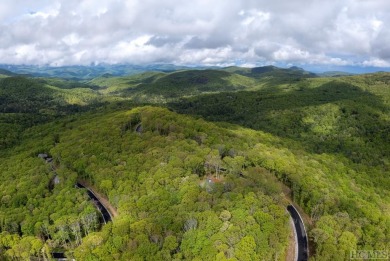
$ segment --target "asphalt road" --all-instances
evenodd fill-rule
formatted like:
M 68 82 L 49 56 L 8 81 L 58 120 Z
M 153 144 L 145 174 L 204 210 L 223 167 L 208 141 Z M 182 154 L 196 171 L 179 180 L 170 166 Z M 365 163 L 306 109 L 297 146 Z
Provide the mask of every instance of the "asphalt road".
M 97 207 L 102 215 L 103 221 L 105 225 L 107 222 L 112 220 L 112 218 L 108 211 L 102 204 L 98 199 L 93 193 L 93 192 L 79 183 L 77 183 L 76 186 L 78 188 L 83 188 L 87 189 L 87 193 L 91 200 L 92 199 L 94 201 Z M 52 258 L 56 260 L 66 260 L 64 253 L 56 252 L 52 252 L 54 253 L 51 253 Z
M 303 222 L 300 216 L 295 208 L 291 205 L 290 205 L 286 207 L 291 216 L 293 220 L 298 242 L 297 241 L 298 247 L 298 256 L 297 260 L 300 261 L 307 261 L 308 259 L 308 240 L 305 228 L 304 227 Z
M 107 222 L 112 220 L 112 218 L 109 212 L 99 200 L 93 193 L 93 192 L 84 186 L 79 183 L 78 183 L 75 185 L 79 188 L 83 188 L 87 189 L 88 196 L 94 201 L 97 207 L 101 213 L 102 215 L 103 221 L 106 225 Z

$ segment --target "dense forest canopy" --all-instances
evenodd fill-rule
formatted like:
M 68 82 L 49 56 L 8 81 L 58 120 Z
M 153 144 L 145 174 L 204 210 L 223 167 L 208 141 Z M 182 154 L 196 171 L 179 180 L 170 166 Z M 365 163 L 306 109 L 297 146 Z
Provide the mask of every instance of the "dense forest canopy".
M 291 200 L 305 211 L 311 248 L 311 255 L 314 260 L 347 260 L 352 249 L 389 249 L 390 235 L 390 161 L 390 73 L 322 78 L 298 68 L 282 69 L 271 66 L 251 69 L 232 67 L 215 70 L 185 70 L 170 72 L 146 72 L 130 76 L 105 74 L 93 79 L 40 78 L 17 75 L 0 70 L 0 260 L 48 259 L 53 252 L 62 252 L 79 260 L 285 260 L 288 253 L 291 229 L 288 214 L 285 209 Z M 84 191 L 74 187 L 77 181 L 86 182 L 107 200 L 119 212 L 112 222 L 102 224 L 97 210 Z M 49 163 L 37 156 L 43 153 L 54 160 Z

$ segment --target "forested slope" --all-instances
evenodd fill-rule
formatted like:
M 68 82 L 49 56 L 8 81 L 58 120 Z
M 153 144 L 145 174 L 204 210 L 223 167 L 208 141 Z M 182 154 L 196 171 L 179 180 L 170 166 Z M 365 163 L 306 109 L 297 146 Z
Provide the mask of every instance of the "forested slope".
M 256 79 L 237 74 L 224 71 L 214 70 L 185 70 L 181 71 L 167 73 L 157 72 L 148 72 L 130 76 L 118 77 L 114 77 L 110 75 L 103 75 L 86 83 L 102 88 L 98 91 L 103 94 L 123 97 L 132 99 L 139 102 L 143 102 L 162 103 L 175 100 L 180 97 L 195 96 L 204 93 L 218 93 L 222 91 L 232 91 L 245 90 L 254 88 L 259 84 Z
M 281 145 L 278 152 L 268 149 L 270 161 L 263 161 L 263 166 L 270 170 L 274 170 L 277 176 L 294 191 L 293 197 L 311 216 L 316 223 L 309 235 L 316 245 L 316 256 L 320 259 L 331 260 L 344 259 L 339 257 L 339 244 L 337 240 L 353 242 L 358 244 L 358 249 L 388 249 L 389 230 L 389 194 L 390 122 L 390 94 L 388 73 L 377 74 L 338 78 L 305 79 L 296 83 L 276 85 L 254 92 L 222 93 L 215 95 L 206 95 L 185 99 L 180 102 L 172 103 L 170 107 L 181 113 L 199 115 L 208 120 L 229 122 L 268 132 L 280 138 Z M 355 235 L 339 233 L 344 229 L 350 231 Z M 302 160 L 301 155 L 306 155 L 306 160 Z
M 86 88 L 82 83 L 78 85 L 74 82 L 69 82 L 51 79 L 46 80 L 17 75 L 12 77 L 6 76 L 0 79 L 0 150 L 9 147 L 17 143 L 21 134 L 26 128 L 39 124 L 51 121 L 57 118 L 65 115 L 87 110 L 97 106 L 103 102 L 100 95 L 90 88 Z
M 210 260 L 235 257 L 240 260 L 257 259 L 283 259 L 288 243 L 289 225 L 280 186 L 271 173 L 248 160 L 247 149 L 255 145 L 258 135 L 246 138 L 245 132 L 225 129 L 203 121 L 181 116 L 160 108 L 146 107 L 127 111 L 71 117 L 58 123 L 35 127 L 25 132 L 23 145 L 7 151 L 1 160 L 2 174 L 2 191 L 1 224 L 2 238 L 1 245 L 6 257 L 40 256 L 41 252 L 37 252 L 35 243 L 48 249 L 59 247 L 66 249 L 79 260 L 146 259 L 160 260 L 177 258 Z M 114 222 L 104 226 L 102 232 L 88 233 L 92 228 L 85 228 L 82 222 L 90 209 L 84 198 L 74 191 L 74 183 L 76 179 L 86 180 L 97 187 L 118 208 L 119 216 Z M 39 152 L 47 152 L 53 156 L 59 177 L 62 182 L 51 191 L 47 188 L 48 180 L 52 174 L 46 163 L 36 157 Z M 142 134 L 135 132 L 135 125 L 142 123 Z M 41 185 L 29 191 L 28 186 L 33 183 Z M 85 208 L 80 215 L 75 214 L 77 210 Z M 27 220 L 22 219 L 26 215 L 31 217 Z M 86 237 L 79 241 L 81 235 Z
M 57 79 L 37 79 L 5 75 L 0 81 L 1 100 L 0 129 L 2 141 L 0 155 L 0 258 L 11 259 L 48 256 L 53 251 L 67 251 L 67 255 L 80 260 L 166 260 L 176 259 L 223 260 L 281 260 L 285 259 L 289 230 L 286 195 L 290 197 L 308 213 L 313 223 L 309 230 L 313 257 L 317 260 L 346 260 L 352 249 L 388 249 L 390 240 L 389 158 L 390 106 L 389 73 L 333 78 L 318 78 L 297 68 L 281 70 L 274 67 L 252 69 L 229 68 L 224 71 L 188 71 L 169 73 L 152 72 L 130 77 L 112 77 L 108 75 L 86 82 Z M 83 192 L 74 188 L 74 184 L 81 179 L 91 184 L 118 209 L 119 215 L 113 222 L 101 227 L 96 210 Z M 139 102 L 157 103 L 177 112 L 194 115 L 187 117 L 159 107 L 134 107 Z M 36 156 L 40 153 L 47 153 L 54 158 L 53 167 Z M 292 190 L 290 196 L 283 193 L 281 182 Z M 61 182 L 54 186 L 52 181 L 56 174 Z
M 318 79 L 302 80 L 298 83 L 287 85 L 277 85 L 254 92 L 222 93 L 215 95 L 207 95 L 199 96 L 172 103 L 170 107 L 182 113 L 200 115 L 208 120 L 229 122 L 264 131 L 295 141 L 309 151 L 315 153 L 321 153 L 342 154 L 357 163 L 362 163 L 366 165 L 379 165 L 389 169 L 390 143 L 390 138 L 388 134 L 390 130 L 390 88 L 388 82 L 388 74 L 379 75 L 350 77 L 335 79 L 328 78 Z
M 160 72 L 149 72 L 128 76 L 116 77 L 112 75 L 106 74 L 91 80 L 86 83 L 100 88 L 99 92 L 106 95 L 118 96 L 131 99 L 138 102 L 164 103 L 174 101 L 181 97 L 186 97 L 195 96 L 206 93 L 234 92 L 239 91 L 257 90 L 276 85 L 293 83 L 305 79 L 315 77 L 315 74 L 310 73 L 299 68 L 295 68 L 283 69 L 271 66 L 251 68 L 230 67 L 218 70 L 185 70 L 166 73 Z

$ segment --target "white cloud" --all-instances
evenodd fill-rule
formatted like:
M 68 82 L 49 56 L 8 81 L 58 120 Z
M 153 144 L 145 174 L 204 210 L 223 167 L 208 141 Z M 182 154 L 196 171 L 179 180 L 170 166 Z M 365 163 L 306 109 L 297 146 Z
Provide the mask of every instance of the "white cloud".
M 69 46 L 73 46 L 79 44 L 82 39 L 76 34 L 74 33 L 70 33 L 72 34 L 66 35 L 66 36 L 62 38 L 62 40 L 65 44 Z
M 371 60 L 366 60 L 361 64 L 364 66 L 381 67 L 390 67 L 390 63 L 389 61 L 381 60 L 383 59 L 373 58 L 369 59 Z
M 116 63 L 143 63 L 164 62 L 182 64 L 234 64 L 237 60 L 241 64 L 271 64 L 276 63 L 381 66 L 388 66 L 390 61 L 390 48 L 387 44 L 390 40 L 390 2 L 386 0 L 367 1 L 363 0 L 349 0 L 331 1 L 315 0 L 275 1 L 261 0 L 196 0 L 184 2 L 179 0 L 158 1 L 154 0 L 102 0 L 98 3 L 94 0 L 49 0 L 33 1 L 13 0 L 0 3 L 0 63 L 73 64 L 89 64 L 94 61 Z
M 244 17 L 244 19 L 241 23 L 244 27 L 247 26 L 249 26 L 253 24 L 260 24 L 260 25 L 270 20 L 270 13 L 256 10 L 252 10 L 246 11 L 241 10 L 239 13 L 239 15 Z
M 288 62 L 293 61 L 305 61 L 309 59 L 311 57 L 310 56 L 309 52 L 305 51 L 289 46 L 284 46 L 286 47 L 283 47 L 277 51 L 273 53 L 273 58 L 277 61 L 284 61 Z
M 230 47 L 222 47 L 224 48 L 210 49 L 203 49 L 195 51 L 191 50 L 187 50 L 180 54 L 178 62 L 181 64 L 188 64 L 193 65 L 198 64 L 211 65 L 215 65 L 229 62 L 229 55 L 230 55 L 232 51 Z

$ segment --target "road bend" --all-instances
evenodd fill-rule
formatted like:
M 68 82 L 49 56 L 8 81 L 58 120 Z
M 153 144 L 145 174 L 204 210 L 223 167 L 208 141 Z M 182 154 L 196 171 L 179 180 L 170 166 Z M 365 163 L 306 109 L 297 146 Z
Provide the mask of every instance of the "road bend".
M 299 261 L 307 261 L 308 259 L 308 239 L 305 227 L 302 219 L 300 215 L 294 206 L 288 204 L 287 209 L 291 216 L 292 217 L 296 233 L 297 239 L 298 248 L 298 252 L 296 255 L 296 260 Z

